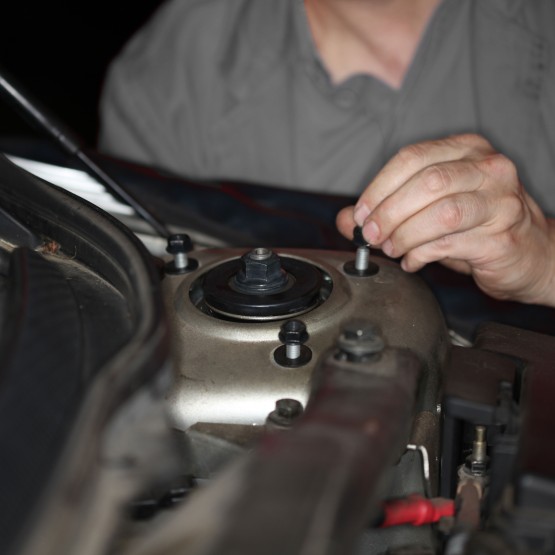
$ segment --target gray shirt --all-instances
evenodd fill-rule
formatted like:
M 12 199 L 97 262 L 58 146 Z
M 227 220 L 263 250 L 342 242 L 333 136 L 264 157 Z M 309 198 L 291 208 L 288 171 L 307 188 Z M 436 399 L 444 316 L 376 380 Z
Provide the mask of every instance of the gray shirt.
M 169 0 L 131 41 L 110 68 L 101 105 L 101 148 L 114 155 L 160 167 L 185 176 L 235 179 L 315 191 L 358 194 L 391 156 L 403 145 L 463 132 L 479 132 L 517 164 L 522 182 L 548 213 L 555 214 L 555 0 L 443 0 L 429 24 L 399 91 L 368 75 L 358 75 L 334 86 L 320 60 L 309 31 L 302 0 Z

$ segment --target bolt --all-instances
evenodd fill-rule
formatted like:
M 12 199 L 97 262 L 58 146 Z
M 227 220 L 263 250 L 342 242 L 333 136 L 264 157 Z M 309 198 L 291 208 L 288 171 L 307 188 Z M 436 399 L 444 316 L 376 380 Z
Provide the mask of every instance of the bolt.
M 353 231 L 353 243 L 359 248 L 357 248 L 355 260 L 351 260 L 345 263 L 343 267 L 346 274 L 357 277 L 369 277 L 374 275 L 379 271 L 379 267 L 376 263 L 370 262 L 370 248 L 368 242 L 364 239 L 361 226 L 356 226 Z
M 376 354 L 380 352 L 384 349 L 385 345 L 379 329 L 371 323 L 358 321 L 353 321 L 344 326 L 343 331 L 338 340 L 338 346 L 341 352 L 351 361 L 359 361 L 368 356 Z
M 486 460 L 486 430 L 484 426 L 475 426 L 475 438 L 473 444 L 472 457 L 473 461 L 482 462 Z
M 288 274 L 283 270 L 279 256 L 266 248 L 257 248 L 241 256 L 241 268 L 234 278 L 233 283 L 237 290 L 249 294 L 255 294 L 274 293 L 284 288 L 288 283 Z
M 358 247 L 356 252 L 355 265 L 355 269 L 358 271 L 366 271 L 369 267 L 369 263 L 370 251 L 368 242 L 364 239 L 361 226 L 355 226 L 353 233 L 353 240 L 354 244 Z
M 186 234 L 173 234 L 168 237 L 166 252 L 174 255 L 174 268 L 177 270 L 182 270 L 187 268 L 189 263 L 187 252 L 191 251 L 193 247 L 190 237 Z
M 367 241 L 365 239 L 363 235 L 362 228 L 361 226 L 355 226 L 354 230 L 353 231 L 353 243 L 358 247 L 368 247 L 369 245 Z
M 285 345 L 286 354 L 285 355 L 288 360 L 295 360 L 299 358 L 301 354 L 301 347 L 308 339 L 308 335 L 305 324 L 299 320 L 290 320 L 281 325 L 281 330 L 278 336 L 280 341 Z
M 257 260 L 257 261 L 269 259 L 272 255 L 273 254 L 271 250 L 266 248 L 257 248 L 250 252 L 249 252 L 247 256 L 252 260 Z
M 298 416 L 302 413 L 303 409 L 302 404 L 298 401 L 294 399 L 285 398 L 277 401 L 276 404 L 276 412 L 280 417 L 285 418 L 292 419 Z
M 365 247 L 358 247 L 356 252 L 355 265 L 355 269 L 359 271 L 366 271 L 369 266 L 369 260 L 370 252 L 369 248 Z
M 269 429 L 280 430 L 284 430 L 290 428 L 303 413 L 303 406 L 298 400 L 287 398 L 276 400 L 275 409 L 267 416 L 266 423 Z
M 485 426 L 475 426 L 475 435 L 473 443 L 472 452 L 466 459 L 466 466 L 470 471 L 473 476 L 485 476 L 487 472 L 488 462 L 487 451 L 486 430 Z

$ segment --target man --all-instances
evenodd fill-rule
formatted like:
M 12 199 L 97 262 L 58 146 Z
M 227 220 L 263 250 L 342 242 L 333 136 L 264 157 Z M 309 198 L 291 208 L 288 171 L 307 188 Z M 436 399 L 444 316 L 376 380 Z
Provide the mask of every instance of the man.
M 320 191 L 358 193 L 365 189 L 354 211 L 348 208 L 338 216 L 338 226 L 347 236 L 355 223 L 363 225 L 366 238 L 392 256 L 403 256 L 403 267 L 410 272 L 435 259 L 473 275 L 479 286 L 495 297 L 554 304 L 553 227 L 519 183 L 523 182 L 546 212 L 555 215 L 555 89 L 554 0 L 326 0 L 174 0 L 165 5 L 155 19 L 130 44 L 110 72 L 103 103 L 102 145 L 109 152 L 192 176 L 234 178 Z

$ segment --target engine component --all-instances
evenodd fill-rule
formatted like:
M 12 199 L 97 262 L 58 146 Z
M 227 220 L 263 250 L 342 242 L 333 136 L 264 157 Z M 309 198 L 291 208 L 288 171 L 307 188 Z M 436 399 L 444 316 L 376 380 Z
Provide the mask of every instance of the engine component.
M 217 499 L 207 491 L 198 493 L 203 511 L 196 512 L 185 506 L 179 510 L 158 530 L 154 541 L 139 540 L 142 555 L 155 555 L 158 548 L 163 554 L 178 553 L 185 549 L 190 555 L 249 554 L 265 553 L 269 555 L 313 553 L 341 554 L 350 552 L 378 508 L 377 501 L 384 480 L 392 465 L 403 453 L 410 432 L 422 369 L 421 359 L 407 349 L 385 348 L 379 355 L 369 360 L 352 362 L 338 359 L 334 349 L 323 354 L 315 370 L 314 388 L 310 403 L 291 431 L 266 435 L 252 455 L 230 469 L 213 484 L 222 495 Z M 226 525 L 219 527 L 224 514 Z
M 188 257 L 187 253 L 193 249 L 192 241 L 187 234 L 173 234 L 168 237 L 166 251 L 170 254 L 174 255 L 174 259 L 166 264 L 165 269 L 166 272 L 172 274 L 181 274 L 196 269 L 198 266 L 198 262 L 194 259 Z
M 418 278 L 405 273 L 393 262 L 375 259 L 371 262 L 379 266 L 379 272 L 367 277 L 352 276 L 344 273 L 344 265 L 353 256 L 349 253 L 302 250 L 276 250 L 283 270 L 289 274 L 286 285 L 262 285 L 267 294 L 259 293 L 259 282 L 272 281 L 282 273 L 277 267 L 266 268 L 259 274 L 244 266 L 254 253 L 262 254 L 263 249 L 247 250 L 200 250 L 194 254 L 199 262 L 199 270 L 180 276 L 171 276 L 165 280 L 166 301 L 173 314 L 174 348 L 177 372 L 175 385 L 169 397 L 169 406 L 173 424 L 184 431 L 198 422 L 226 424 L 262 425 L 278 399 L 291 398 L 305 405 L 310 391 L 312 374 L 320 356 L 333 345 L 346 325 L 363 319 L 375 329 L 381 330 L 383 344 L 393 347 L 408 348 L 415 352 L 424 363 L 426 384 L 417 408 L 435 413 L 437 401 L 438 371 L 448 347 L 448 338 L 441 312 L 431 293 Z M 284 321 L 303 312 L 302 321 L 310 335 L 306 344 L 301 346 L 302 365 L 281 364 L 283 347 L 279 338 Z M 237 279 L 243 283 L 251 281 L 256 294 L 239 292 L 235 285 Z M 303 347 L 312 351 L 311 361 L 303 357 Z M 343 338 L 345 346 L 351 341 L 349 334 L 358 334 L 355 329 Z
M 339 360 L 348 360 L 352 362 L 361 362 L 373 357 L 384 349 L 384 342 L 382 336 L 375 327 L 364 322 L 348 322 L 344 328 L 339 338 L 338 343 L 339 351 L 336 356 Z
M 2 377 L 0 403 L 5 512 L 0 520 L 0 546 L 11 555 L 74 553 L 107 554 L 242 553 L 346 552 L 360 540 L 359 553 L 450 553 L 551 553 L 555 544 L 555 452 L 553 448 L 554 338 L 500 325 L 483 326 L 473 346 L 450 347 L 442 316 L 432 295 L 418 279 L 401 271 L 395 263 L 372 256 L 361 236 L 356 258 L 351 253 L 267 248 L 199 250 L 191 260 L 186 237 L 170 238 L 171 261 L 163 278 L 142 247 L 127 231 L 93 208 L 49 188 L 0 159 L 0 281 Z M 437 526 L 377 526 L 373 517 L 382 505 L 387 524 L 429 522 L 457 511 Z M 167 529 L 157 517 L 139 524 L 129 518 L 149 518 L 170 505 L 176 512 Z M 168 390 L 170 329 L 173 342 L 174 384 Z M 233 457 L 246 457 L 219 477 L 214 474 Z M 166 408 L 176 429 L 168 429 Z M 187 494 L 201 482 L 203 491 Z M 442 499 L 436 498 L 439 475 Z
M 195 290 L 201 292 L 203 303 L 215 314 L 228 319 L 257 320 L 273 320 L 297 316 L 313 308 L 322 301 L 322 292 L 324 277 L 321 271 L 307 262 L 289 257 L 279 256 L 268 249 L 259 248 L 246 253 L 239 259 L 233 259 L 218 266 L 207 273 Z
M 289 320 L 282 325 L 278 336 L 283 345 L 277 348 L 274 352 L 274 361 L 281 366 L 292 368 L 296 368 L 310 362 L 312 356 L 312 352 L 305 344 L 309 337 L 304 323 L 299 320 Z
M 347 262 L 344 267 L 344 271 L 348 274 L 360 277 L 364 277 L 373 275 L 378 272 L 379 268 L 377 264 L 370 262 L 370 247 L 368 243 L 364 238 L 362 232 L 362 228 L 359 226 L 355 226 L 353 234 L 353 241 L 357 248 L 355 260 Z
M 442 495 L 451 496 L 455 485 L 455 468 L 462 463 L 465 492 L 459 483 L 459 494 L 462 498 L 460 521 L 460 538 L 454 537 L 451 542 L 463 541 L 468 544 L 466 552 L 509 552 L 509 546 L 517 552 L 552 552 L 555 542 L 555 451 L 551 438 L 555 424 L 555 414 L 546 400 L 555 396 L 555 374 L 552 367 L 555 345 L 553 337 L 496 324 L 488 324 L 480 328 L 474 347 L 469 349 L 453 348 L 445 370 L 444 391 L 444 420 L 442 444 Z M 465 443 L 474 451 L 467 462 L 461 456 Z M 488 455 L 485 449 L 489 449 L 489 472 L 483 476 Z M 480 495 L 487 485 L 484 505 Z M 489 518 L 485 526 L 483 522 L 484 509 Z M 480 526 L 485 530 L 471 535 Z M 479 472 L 473 477 L 472 469 Z
M 275 410 L 270 413 L 266 421 L 266 427 L 269 429 L 287 429 L 291 427 L 303 413 L 303 405 L 294 399 L 281 399 L 276 402 Z

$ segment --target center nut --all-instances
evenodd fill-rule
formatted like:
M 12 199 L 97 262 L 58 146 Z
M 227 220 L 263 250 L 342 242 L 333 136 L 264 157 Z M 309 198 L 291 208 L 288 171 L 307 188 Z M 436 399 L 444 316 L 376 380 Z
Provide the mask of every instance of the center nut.
M 256 248 L 241 257 L 224 263 L 207 272 L 204 278 L 202 288 L 206 305 L 217 315 L 229 318 L 244 320 L 269 320 L 295 316 L 306 312 L 321 302 L 321 293 L 324 283 L 323 272 L 313 265 L 298 259 L 278 255 L 268 248 Z
M 292 279 L 282 267 L 280 257 L 272 251 L 266 248 L 258 248 L 241 256 L 241 268 L 237 274 L 231 280 L 230 286 L 237 291 L 248 294 L 261 294 L 274 293 L 284 290 L 291 285 Z

